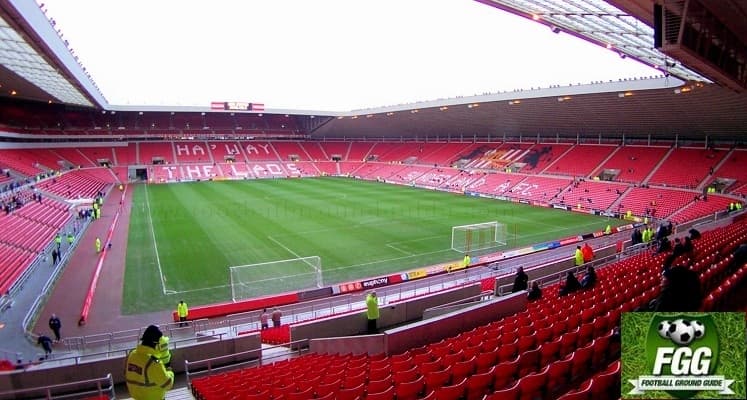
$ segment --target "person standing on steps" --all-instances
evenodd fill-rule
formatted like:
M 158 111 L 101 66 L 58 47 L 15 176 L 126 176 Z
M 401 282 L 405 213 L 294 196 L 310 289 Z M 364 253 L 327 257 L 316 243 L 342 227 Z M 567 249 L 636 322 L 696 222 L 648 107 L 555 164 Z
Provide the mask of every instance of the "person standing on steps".
M 59 318 L 53 313 L 50 318 L 48 322 L 48 324 L 50 328 L 53 332 L 55 336 L 55 341 L 58 342 L 61 340 L 61 336 L 60 332 L 61 326 L 61 322 Z

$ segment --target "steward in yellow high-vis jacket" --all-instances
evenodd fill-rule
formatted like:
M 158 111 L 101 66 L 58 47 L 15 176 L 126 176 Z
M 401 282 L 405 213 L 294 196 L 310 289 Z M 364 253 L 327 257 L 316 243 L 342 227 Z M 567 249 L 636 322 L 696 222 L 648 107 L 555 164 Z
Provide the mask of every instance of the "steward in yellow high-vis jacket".
M 156 347 L 156 356 L 167 369 L 170 369 L 171 365 L 170 360 L 171 362 L 171 353 L 169 347 L 169 340 L 170 340 L 168 336 L 162 335 Z
M 135 349 L 128 354 L 125 371 L 126 384 L 131 397 L 136 400 L 164 400 L 166 392 L 172 388 L 174 383 L 174 372 L 168 371 L 161 361 L 156 357 L 156 348 L 162 335 L 162 333 L 157 326 L 151 325 L 145 331 L 141 339 L 141 344 Z

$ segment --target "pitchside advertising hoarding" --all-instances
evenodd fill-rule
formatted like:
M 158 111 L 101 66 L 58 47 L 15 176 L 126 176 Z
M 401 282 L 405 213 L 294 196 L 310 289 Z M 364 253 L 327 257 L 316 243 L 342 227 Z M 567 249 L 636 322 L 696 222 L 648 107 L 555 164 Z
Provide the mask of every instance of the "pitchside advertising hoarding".
M 622 366 L 621 393 L 623 399 L 745 399 L 745 312 L 705 313 L 647 313 L 630 312 L 623 314 L 621 328 L 621 358 Z

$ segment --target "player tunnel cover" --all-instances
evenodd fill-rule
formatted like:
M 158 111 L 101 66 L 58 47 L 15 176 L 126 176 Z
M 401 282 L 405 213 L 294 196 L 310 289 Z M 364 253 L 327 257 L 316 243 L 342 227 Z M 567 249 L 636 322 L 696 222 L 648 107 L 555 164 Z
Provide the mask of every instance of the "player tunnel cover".
M 622 327 L 622 398 L 706 398 L 710 399 L 745 398 L 745 324 L 744 313 L 696 313 L 684 314 L 662 313 L 624 313 Z M 731 387 L 737 379 L 738 384 Z M 735 319 L 731 314 L 737 314 Z

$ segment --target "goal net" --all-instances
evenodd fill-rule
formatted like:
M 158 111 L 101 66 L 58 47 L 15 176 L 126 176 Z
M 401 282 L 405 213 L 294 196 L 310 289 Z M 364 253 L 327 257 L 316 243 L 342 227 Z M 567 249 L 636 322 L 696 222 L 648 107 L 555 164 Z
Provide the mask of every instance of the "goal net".
M 311 256 L 299 258 L 229 267 L 230 275 L 230 283 L 233 301 L 279 293 L 294 290 L 316 288 L 321 288 L 323 284 L 320 256 Z
M 505 225 L 495 221 L 482 223 L 457 226 L 452 227 L 452 241 L 451 248 L 457 252 L 466 253 L 490 249 L 506 245 L 507 235 L 507 230 Z

